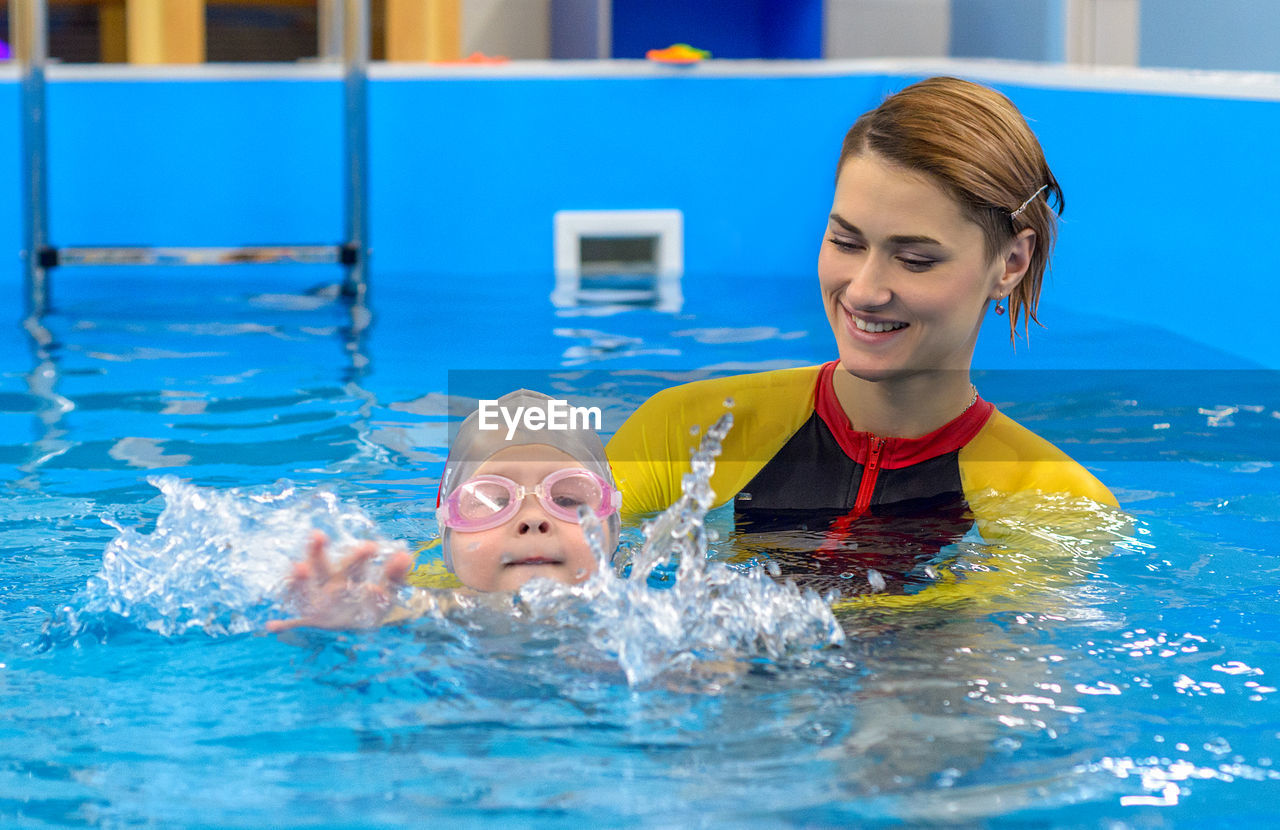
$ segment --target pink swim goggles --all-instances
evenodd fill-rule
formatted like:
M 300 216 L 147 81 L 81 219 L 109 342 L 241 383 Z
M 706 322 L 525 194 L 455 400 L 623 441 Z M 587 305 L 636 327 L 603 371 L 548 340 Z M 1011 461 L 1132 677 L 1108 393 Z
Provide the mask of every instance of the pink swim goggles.
M 476 476 L 455 489 L 438 509 L 439 525 L 463 532 L 476 532 L 501 526 L 517 514 L 526 496 L 536 495 L 544 510 L 553 517 L 574 522 L 578 521 L 578 507 L 584 505 L 601 520 L 617 511 L 621 504 L 621 494 L 603 478 L 584 468 L 568 468 L 551 473 L 533 488 L 527 488 L 505 477 L 493 475 Z

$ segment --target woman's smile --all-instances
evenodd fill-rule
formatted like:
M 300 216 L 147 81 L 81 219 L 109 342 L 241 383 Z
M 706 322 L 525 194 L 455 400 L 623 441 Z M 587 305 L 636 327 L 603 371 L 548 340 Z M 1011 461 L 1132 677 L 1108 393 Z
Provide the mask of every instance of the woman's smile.
M 890 334 L 901 330 L 909 326 L 909 323 L 898 321 L 859 315 L 845 309 L 845 312 L 854 331 L 861 334 Z

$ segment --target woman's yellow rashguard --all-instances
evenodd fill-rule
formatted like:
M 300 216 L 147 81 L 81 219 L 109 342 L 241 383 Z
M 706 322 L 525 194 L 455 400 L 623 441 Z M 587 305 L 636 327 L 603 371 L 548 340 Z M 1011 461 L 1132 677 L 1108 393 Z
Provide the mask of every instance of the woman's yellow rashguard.
M 978 398 L 963 414 L 934 432 L 914 439 L 883 437 L 853 430 L 835 396 L 832 380 L 836 362 L 819 366 L 766 372 L 691 383 L 660 392 L 640 407 L 615 434 L 607 449 L 616 480 L 624 496 L 623 513 L 633 515 L 662 510 L 679 496 L 682 476 L 690 470 L 690 455 L 701 437 L 691 433 L 691 426 L 708 426 L 724 413 L 729 400 L 734 419 L 711 481 L 719 506 L 733 500 L 736 529 L 744 534 L 802 530 L 826 534 L 815 558 L 831 558 L 834 568 L 858 564 L 892 572 L 905 563 L 885 560 L 905 557 L 917 564 L 974 528 L 988 541 L 1003 534 L 988 512 L 993 499 L 976 497 L 987 492 L 1060 494 L 1115 507 L 1116 499 L 1099 480 L 1060 450 Z M 900 521 L 926 522 L 936 549 L 913 542 L 886 554 L 858 548 L 855 537 L 868 528 L 891 529 Z M 924 601 L 940 583 L 911 596 L 875 596 L 878 605 L 890 600 Z

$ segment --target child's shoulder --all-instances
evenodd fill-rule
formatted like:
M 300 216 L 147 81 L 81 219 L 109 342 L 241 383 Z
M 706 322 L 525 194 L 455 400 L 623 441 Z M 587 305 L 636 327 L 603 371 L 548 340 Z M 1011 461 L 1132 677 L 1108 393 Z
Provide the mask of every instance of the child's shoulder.
M 422 558 L 424 553 L 439 544 L 438 541 L 421 547 L 416 552 L 419 557 L 417 565 L 407 578 L 407 583 L 413 587 L 443 590 L 448 590 L 462 588 L 463 584 L 455 575 L 446 568 L 441 560 L 434 557 L 427 559 Z

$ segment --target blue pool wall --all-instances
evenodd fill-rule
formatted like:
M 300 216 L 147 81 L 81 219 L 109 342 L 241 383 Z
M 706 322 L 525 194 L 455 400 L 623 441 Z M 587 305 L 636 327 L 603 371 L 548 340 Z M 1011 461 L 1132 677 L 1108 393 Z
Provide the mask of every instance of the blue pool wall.
M 1275 137 L 1280 126 L 1280 80 L 1275 76 L 1196 76 L 1140 70 L 1112 75 L 954 61 L 927 66 L 862 63 L 726 63 L 681 73 L 626 62 L 516 65 L 501 70 L 380 69 L 370 87 L 372 281 L 424 280 L 440 284 L 443 299 L 476 281 L 506 281 L 514 298 L 545 304 L 552 283 L 552 215 L 559 209 L 679 208 L 685 216 L 686 283 L 728 297 L 752 280 L 793 281 L 799 302 L 814 301 L 814 261 L 831 194 L 833 165 L 844 130 L 858 114 L 912 80 L 942 71 L 988 81 L 1010 95 L 1031 121 L 1067 194 L 1067 209 L 1044 307 L 1121 323 L 1155 326 L 1270 368 L 1280 367 L 1280 339 L 1272 333 L 1279 289 L 1269 253 L 1276 227 L 1273 199 L 1280 173 Z M 332 71 L 249 68 L 236 75 L 150 74 L 90 67 L 51 73 L 48 96 L 51 232 L 53 244 L 231 244 L 338 241 L 342 234 L 341 85 Z M 4 270 L 14 318 L 21 314 L 19 99 L 16 73 L 0 84 L 0 103 L 16 122 L 0 138 L 11 197 L 0 206 L 11 267 Z M 67 281 L 112 279 L 110 268 L 54 271 L 53 298 Z

